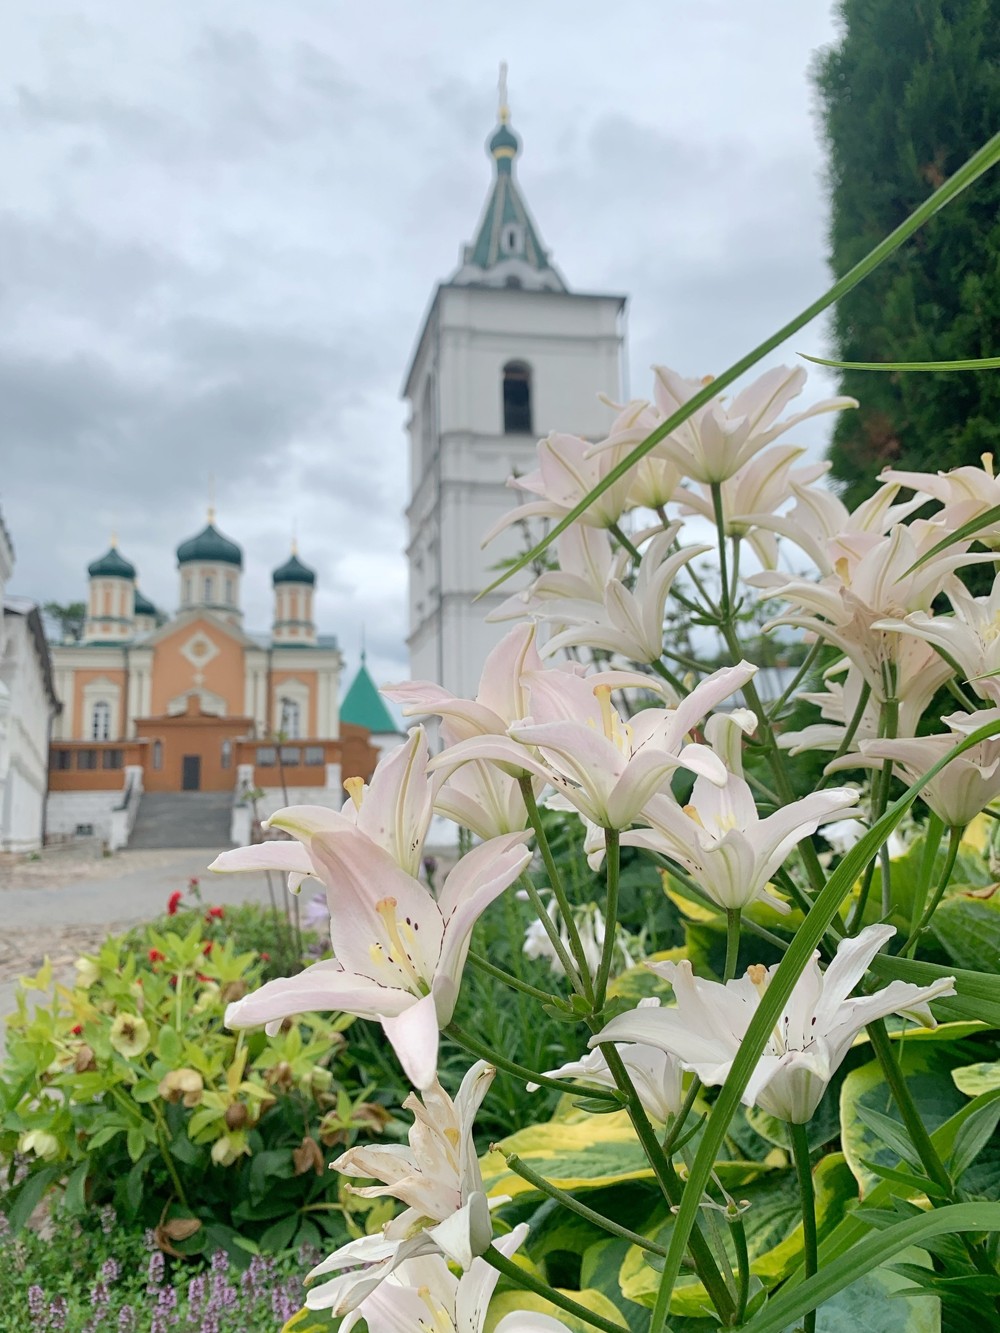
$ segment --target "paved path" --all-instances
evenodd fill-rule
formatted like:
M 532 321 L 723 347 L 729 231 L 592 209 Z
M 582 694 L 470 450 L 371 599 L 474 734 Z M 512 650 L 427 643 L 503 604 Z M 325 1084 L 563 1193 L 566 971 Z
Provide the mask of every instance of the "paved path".
M 37 971 L 47 955 L 58 973 L 71 977 L 73 962 L 80 953 L 93 950 L 112 931 L 152 918 L 164 911 L 170 893 L 187 890 L 190 877 L 198 877 L 205 905 L 269 901 L 264 874 L 217 875 L 206 870 L 217 850 L 185 849 L 181 850 L 127 850 L 105 860 L 90 852 L 46 853 L 40 861 L 0 864 L 0 1052 L 2 1048 L 2 1017 L 13 1010 L 17 976 Z

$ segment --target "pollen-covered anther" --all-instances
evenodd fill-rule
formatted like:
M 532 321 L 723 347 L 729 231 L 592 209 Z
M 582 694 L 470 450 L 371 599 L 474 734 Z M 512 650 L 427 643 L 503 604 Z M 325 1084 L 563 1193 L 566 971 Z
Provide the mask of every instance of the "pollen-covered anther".
M 413 929 L 409 922 L 401 924 L 398 917 L 398 901 L 392 897 L 386 897 L 375 903 L 375 910 L 383 921 L 390 947 L 387 952 L 388 960 L 402 971 L 417 993 L 426 993 L 426 984 L 415 968 L 412 956 L 403 938 L 404 931 L 412 944 L 414 938 Z
M 356 809 L 360 812 L 365 783 L 364 779 L 359 776 L 353 776 L 344 780 L 343 785 Z

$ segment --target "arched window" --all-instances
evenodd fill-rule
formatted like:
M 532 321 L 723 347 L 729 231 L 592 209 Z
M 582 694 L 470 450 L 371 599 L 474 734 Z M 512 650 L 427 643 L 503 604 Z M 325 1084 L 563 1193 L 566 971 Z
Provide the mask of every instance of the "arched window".
M 190 577 L 186 576 L 184 579 L 184 604 L 190 604 L 192 593 L 192 582 Z
M 204 578 L 204 600 L 210 603 L 212 600 L 212 595 L 213 581 L 210 575 Z
M 503 253 L 509 255 L 519 254 L 523 249 L 523 230 L 517 222 L 510 222 L 505 225 L 501 233 L 500 248 Z
M 91 738 L 95 740 L 110 740 L 111 716 L 111 706 L 106 700 L 98 700 L 93 706 L 91 732 Z
M 228 738 L 222 741 L 221 752 L 221 767 L 226 770 L 231 766 L 232 754 L 232 742 Z
M 163 763 L 163 746 L 161 740 L 155 740 L 152 749 L 152 768 L 157 771 L 162 769 Z
M 225 580 L 226 602 L 231 605 L 233 602 L 233 581 L 232 577 L 227 576 Z
M 280 729 L 286 739 L 298 739 L 300 735 L 300 706 L 297 701 L 285 698 L 281 699 L 281 725 Z
M 515 361 L 507 363 L 503 370 L 503 400 L 504 434 L 522 433 L 532 434 L 531 389 L 531 371 L 527 364 Z

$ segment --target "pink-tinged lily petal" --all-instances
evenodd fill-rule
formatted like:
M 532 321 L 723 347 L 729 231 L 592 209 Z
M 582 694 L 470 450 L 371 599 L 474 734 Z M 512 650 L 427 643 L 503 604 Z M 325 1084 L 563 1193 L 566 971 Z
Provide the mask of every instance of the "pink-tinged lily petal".
M 411 729 L 408 741 L 380 760 L 368 788 L 362 796 L 356 818 L 356 828 L 385 850 L 403 871 L 414 877 L 419 873 L 424 842 L 433 812 L 433 787 L 427 776 L 426 768 L 429 755 L 426 734 L 422 727 Z
M 316 875 L 316 869 L 306 850 L 301 843 L 281 840 L 273 840 L 247 847 L 237 848 L 222 853 L 207 867 L 210 871 L 221 873 L 231 873 L 272 870 L 283 873 L 302 875 Z
M 329 1309 L 336 1318 L 352 1311 L 401 1264 L 419 1255 L 439 1252 L 433 1240 L 425 1231 L 408 1239 L 389 1241 L 378 1235 L 367 1235 L 346 1244 L 314 1268 L 307 1276 L 307 1280 L 333 1272 L 338 1275 L 331 1280 L 309 1289 L 306 1295 L 306 1307 L 315 1310 Z
M 427 1233 L 446 1257 L 464 1269 L 469 1269 L 475 1257 L 483 1254 L 490 1246 L 492 1239 L 492 1227 L 489 1203 L 485 1194 L 479 1191 L 472 1193 L 467 1202 L 457 1211 L 433 1227 L 429 1228 Z
M 436 1080 L 440 1034 L 434 996 L 430 994 L 418 1000 L 411 999 L 410 1006 L 392 1017 L 383 1017 L 382 1026 L 409 1080 L 420 1090 L 427 1088 Z
M 301 805 L 281 808 L 265 821 L 267 827 L 281 829 L 301 841 L 306 842 L 318 833 L 342 831 L 354 827 L 354 821 L 345 817 L 341 812 L 325 806 Z
M 298 1014 L 314 1011 L 341 1011 L 372 1019 L 397 1016 L 416 1002 L 415 997 L 404 990 L 378 985 L 366 976 L 344 971 L 335 960 L 324 960 L 308 967 L 296 976 L 269 981 L 257 990 L 227 1006 L 225 1018 L 226 1026 L 236 1029 L 272 1024 Z

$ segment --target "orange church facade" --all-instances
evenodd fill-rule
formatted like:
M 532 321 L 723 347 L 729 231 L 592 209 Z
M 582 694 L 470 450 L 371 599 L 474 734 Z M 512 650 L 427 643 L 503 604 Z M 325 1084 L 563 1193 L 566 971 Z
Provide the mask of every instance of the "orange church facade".
M 342 800 L 342 777 L 370 774 L 378 755 L 363 727 L 340 723 L 338 703 L 342 658 L 335 640 L 318 636 L 313 620 L 315 574 L 295 555 L 273 572 L 274 618 L 269 635 L 251 635 L 243 629 L 239 598 L 243 551 L 215 528 L 211 515 L 207 528 L 177 549 L 181 609 L 168 619 L 137 590 L 135 568 L 114 548 L 89 566 L 88 614 L 80 641 L 53 646 L 54 681 L 64 707 L 53 728 L 50 769 L 49 827 L 57 835 L 88 825 L 85 794 L 121 794 L 131 776 L 146 792 L 235 791 L 241 783 L 265 788 L 326 789 Z

